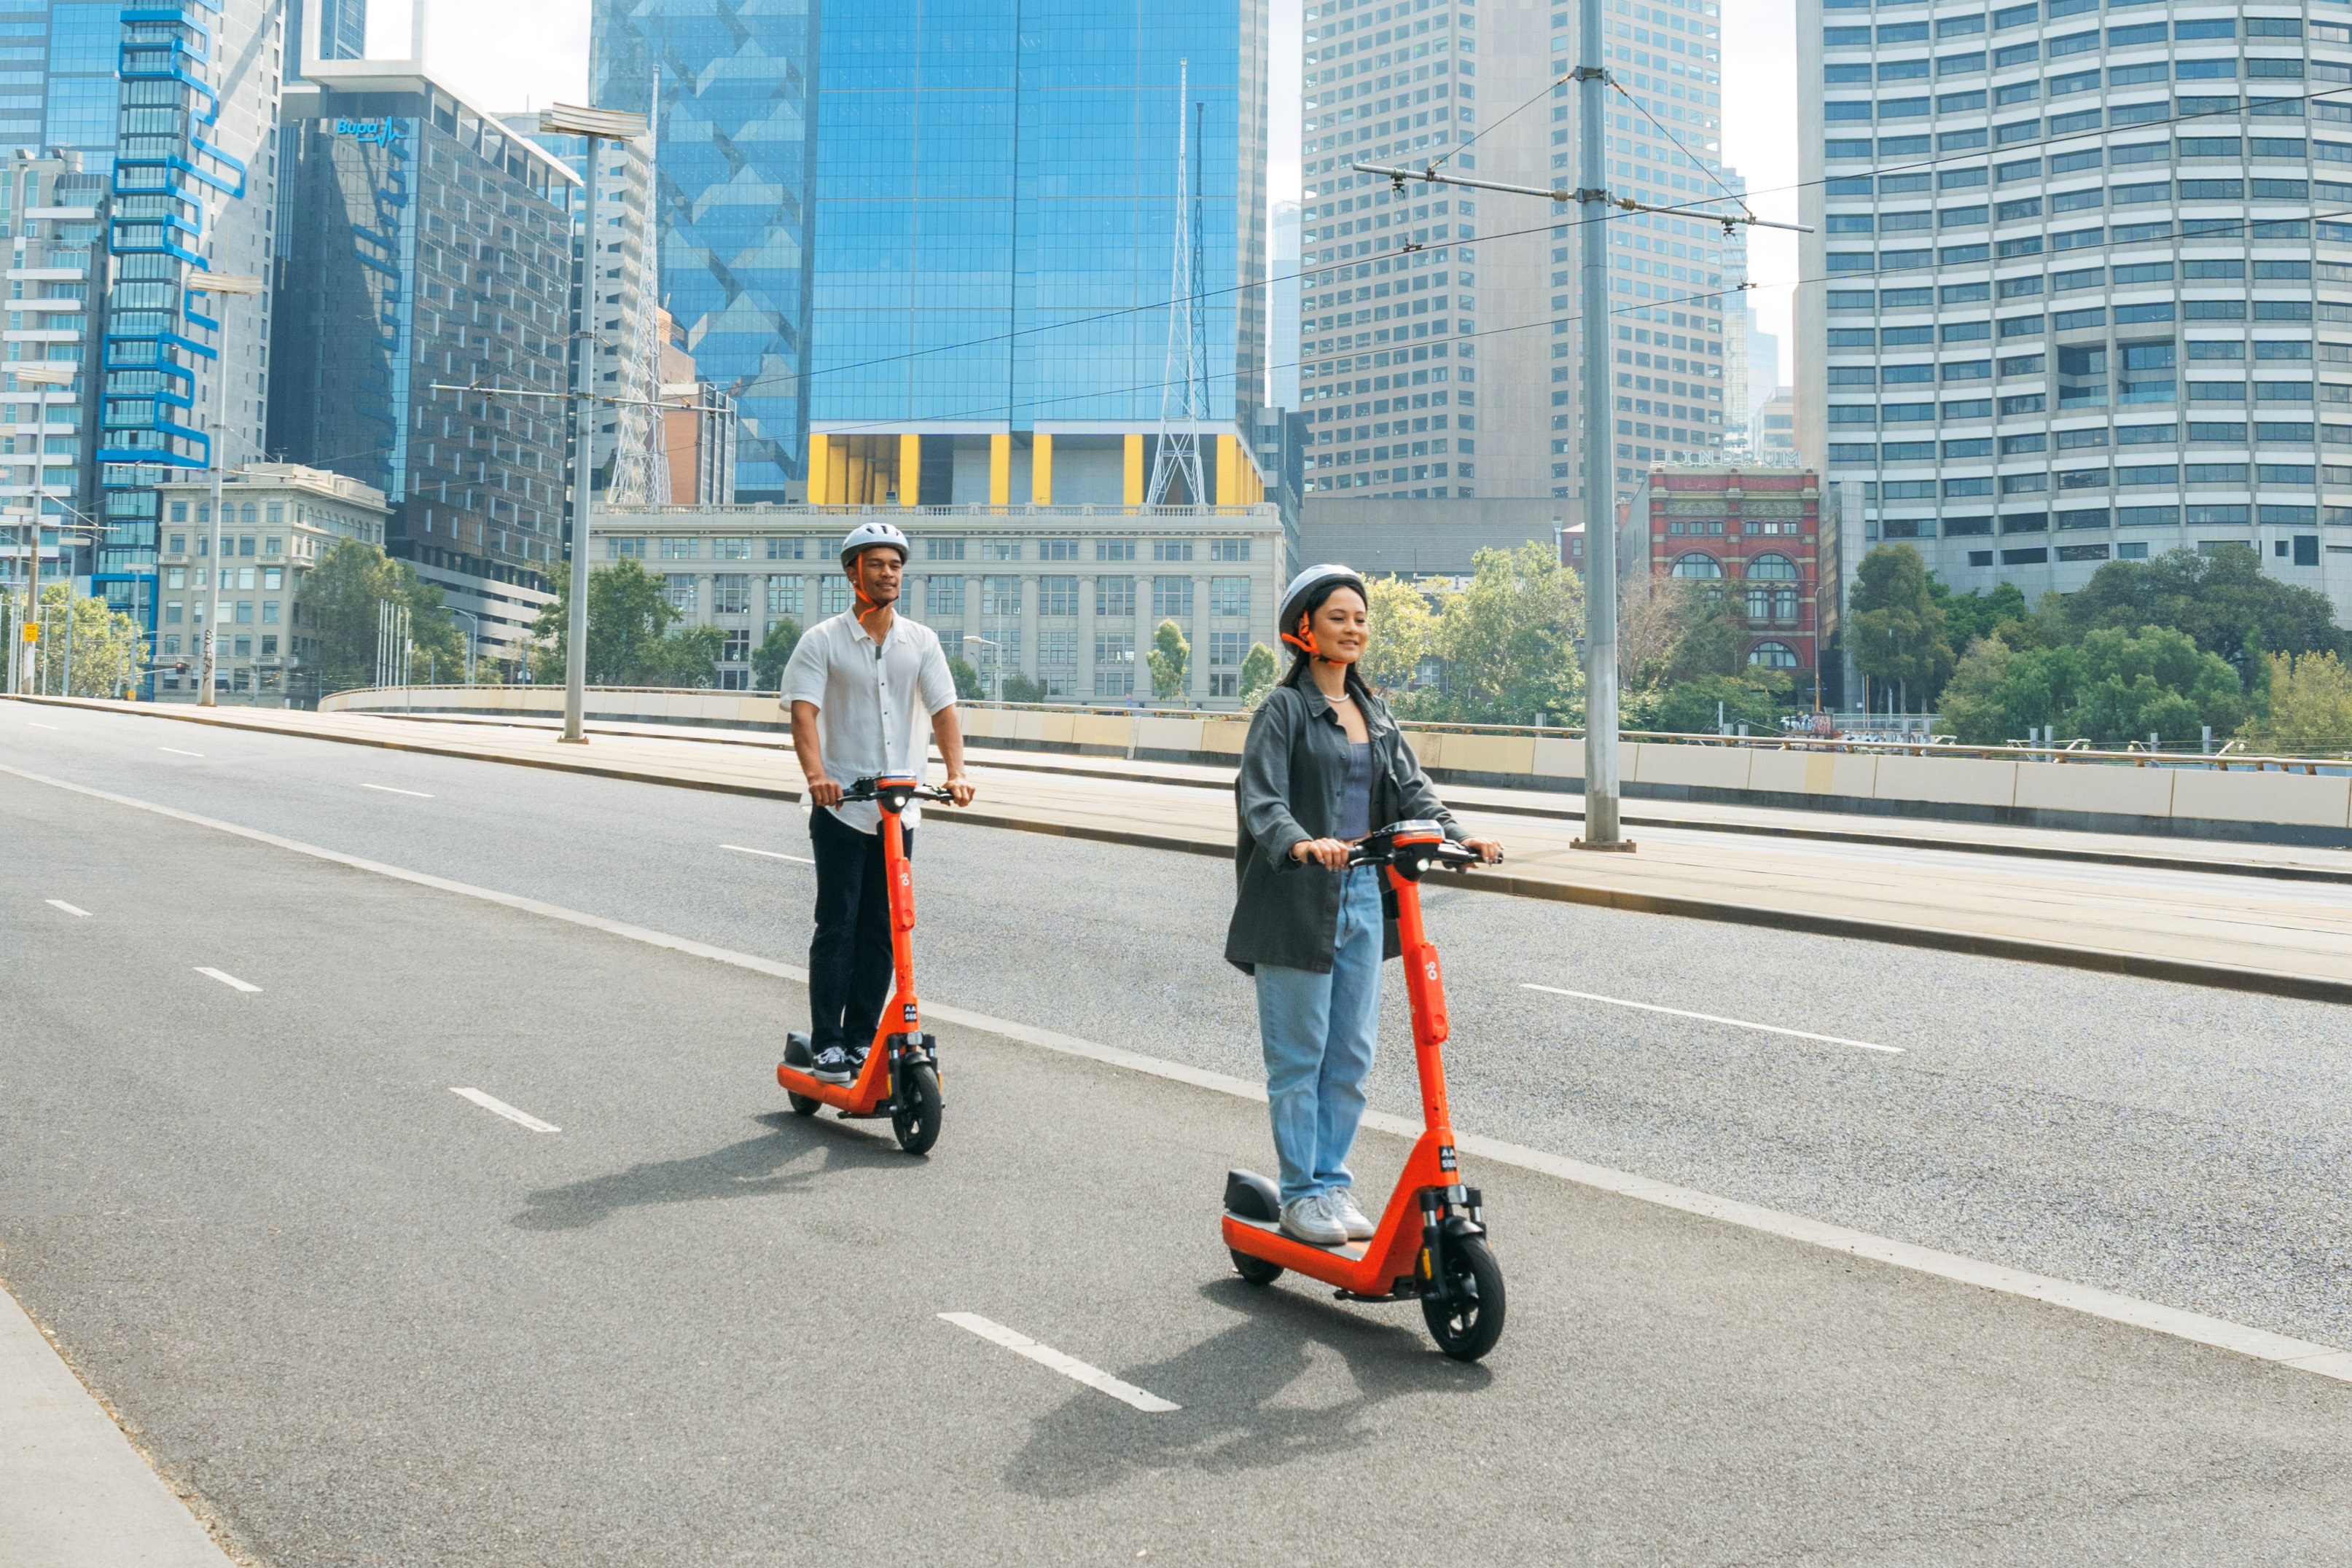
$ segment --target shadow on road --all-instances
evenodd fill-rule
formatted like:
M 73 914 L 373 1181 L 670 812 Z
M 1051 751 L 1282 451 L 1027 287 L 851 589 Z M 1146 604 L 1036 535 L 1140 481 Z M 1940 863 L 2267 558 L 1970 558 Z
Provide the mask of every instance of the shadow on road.
M 1202 1287 L 1202 1297 L 1246 1318 L 1167 1361 L 1118 1371 L 1118 1375 L 1183 1406 L 1177 1413 L 1141 1414 L 1091 1390 L 1078 1394 L 1034 1425 L 1028 1442 L 1008 1467 L 1005 1481 L 1015 1491 L 1040 1497 L 1077 1497 L 1118 1485 L 1136 1473 L 1185 1467 L 1214 1475 L 1278 1467 L 1355 1449 L 1395 1430 L 1394 1420 L 1375 1420 L 1376 1407 L 1402 1396 L 1474 1394 L 1491 1385 L 1491 1372 L 1444 1359 L 1423 1334 L 1417 1308 L 1391 1308 L 1394 1320 L 1339 1308 L 1304 1293 L 1322 1286 L 1264 1290 L 1232 1278 Z M 1314 1346 L 1337 1353 L 1346 1364 L 1355 1391 L 1334 1403 L 1286 1402 L 1286 1390 L 1309 1369 Z
M 621 1209 L 645 1206 L 767 1196 L 805 1189 L 829 1168 L 910 1164 L 909 1157 L 891 1146 L 824 1122 L 778 1111 L 757 1118 L 770 1132 L 692 1158 L 635 1165 L 623 1171 L 530 1194 L 527 1208 L 509 1221 L 517 1228 L 538 1230 L 561 1230 L 591 1227 Z M 780 1169 L 812 1150 L 824 1150 L 826 1157 L 821 1166 L 790 1171 Z

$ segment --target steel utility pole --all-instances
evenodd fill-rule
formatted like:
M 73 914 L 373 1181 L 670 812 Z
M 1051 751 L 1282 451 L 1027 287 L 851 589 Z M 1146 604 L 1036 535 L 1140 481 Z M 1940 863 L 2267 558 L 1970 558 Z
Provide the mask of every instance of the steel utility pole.
M 594 413 L 591 327 L 598 286 L 597 187 L 602 142 L 635 140 L 647 134 L 647 116 L 558 103 L 540 116 L 541 132 L 581 136 L 584 146 L 583 266 L 575 340 L 574 409 L 576 494 L 570 580 L 564 721 L 560 741 L 584 745 L 583 725 L 591 564 Z
M 1586 650 L 1585 832 L 1572 846 L 1593 851 L 1632 851 L 1635 845 L 1622 837 L 1617 692 L 1617 594 L 1608 350 L 1609 284 L 1606 223 L 1611 211 L 1669 213 L 1733 225 L 1764 226 L 1811 232 L 1802 225 L 1769 222 L 1744 212 L 1735 214 L 1710 213 L 1696 204 L 1666 207 L 1609 194 L 1604 95 L 1614 84 L 1604 62 L 1603 6 L 1594 0 L 1580 5 L 1579 66 L 1553 86 L 1580 83 L 1580 182 L 1575 189 L 1521 186 L 1441 173 L 1435 161 L 1420 169 L 1352 162 L 1353 171 L 1388 176 L 1401 193 L 1406 182 L 1455 185 L 1576 204 L 1580 212 L 1580 333 L 1582 359 L 1582 479 L 1584 503 L 1587 625 Z

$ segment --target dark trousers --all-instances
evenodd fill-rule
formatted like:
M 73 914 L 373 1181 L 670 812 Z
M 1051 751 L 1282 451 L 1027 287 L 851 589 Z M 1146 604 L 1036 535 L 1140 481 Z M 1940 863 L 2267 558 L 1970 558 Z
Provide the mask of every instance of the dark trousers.
M 817 888 L 814 931 L 809 958 L 809 990 L 813 1011 L 812 1049 L 819 1053 L 835 1044 L 859 1051 L 871 1043 L 893 988 L 894 968 L 884 849 L 880 833 L 866 834 L 845 825 L 826 810 L 818 807 L 810 818 Z M 911 859 L 913 831 L 901 827 L 903 846 Z

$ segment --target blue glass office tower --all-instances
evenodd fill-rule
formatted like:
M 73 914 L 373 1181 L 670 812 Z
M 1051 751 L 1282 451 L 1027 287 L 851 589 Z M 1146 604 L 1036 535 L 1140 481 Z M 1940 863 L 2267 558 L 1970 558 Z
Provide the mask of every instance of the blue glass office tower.
M 319 59 L 359 59 L 366 57 L 366 0 L 287 0 L 286 37 L 290 44 L 304 37 L 309 10 L 315 8 L 319 12 L 315 50 Z M 289 76 L 300 76 L 299 55 L 290 48 L 288 61 Z
M 1210 426 L 1211 500 L 1255 501 L 1264 494 L 1236 444 L 1261 395 L 1264 321 L 1265 0 L 1211 0 L 1178 6 L 1107 0 L 872 0 L 822 12 L 808 397 L 814 501 L 1138 502 L 1168 374 L 1168 305 L 1182 190 L 1197 190 Z M 1179 182 L 1179 129 L 1190 135 L 1189 169 Z
M 656 218 L 661 291 L 703 376 L 739 400 L 738 496 L 744 502 L 784 501 L 802 475 L 810 278 L 805 265 L 814 152 L 811 129 L 817 22 L 809 0 L 596 0 L 592 59 L 593 100 L 601 107 L 654 112 L 654 84 L 658 75 Z

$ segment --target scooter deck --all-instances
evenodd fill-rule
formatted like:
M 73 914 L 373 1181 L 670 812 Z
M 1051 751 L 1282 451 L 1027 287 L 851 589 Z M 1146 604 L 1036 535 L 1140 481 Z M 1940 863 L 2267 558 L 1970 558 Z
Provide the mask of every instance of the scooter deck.
M 1369 1242 L 1353 1241 L 1335 1246 L 1323 1246 L 1303 1240 L 1282 1229 L 1278 1222 L 1254 1219 L 1227 1212 L 1223 1218 L 1231 1224 L 1244 1227 L 1280 1239 L 1289 1245 L 1307 1249 L 1318 1256 L 1360 1266 L 1368 1256 Z

